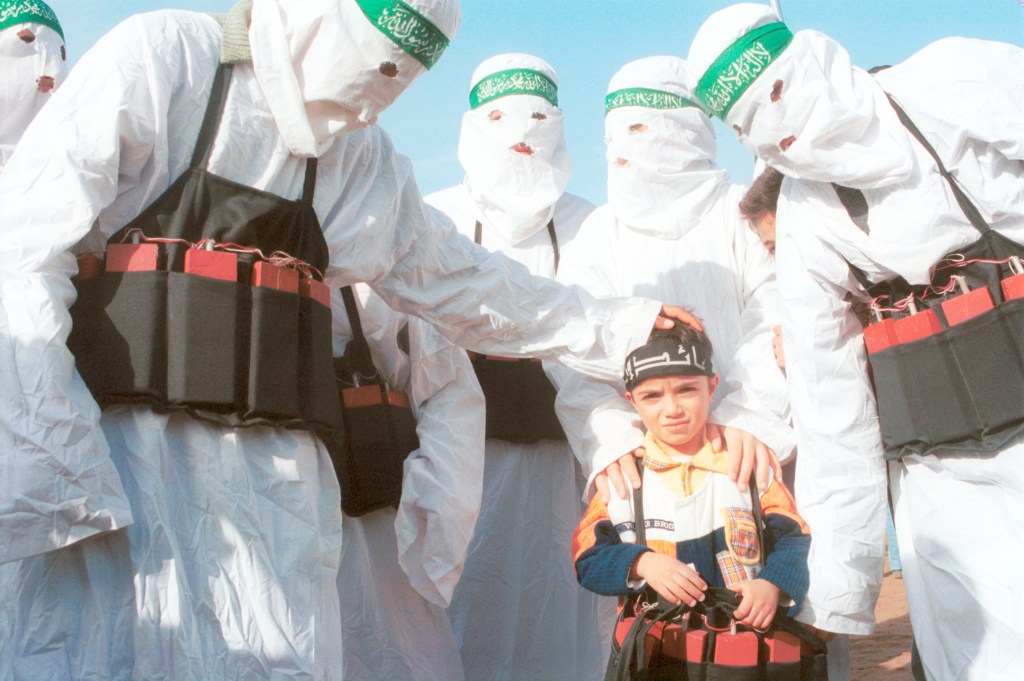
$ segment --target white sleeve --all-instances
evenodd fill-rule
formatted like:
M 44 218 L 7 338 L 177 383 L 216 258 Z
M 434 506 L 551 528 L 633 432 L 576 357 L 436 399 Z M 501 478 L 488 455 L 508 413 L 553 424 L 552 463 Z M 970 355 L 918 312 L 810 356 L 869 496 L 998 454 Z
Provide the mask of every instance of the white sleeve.
M 777 294 L 774 263 L 755 233 L 737 219 L 730 222 L 733 231 L 734 266 L 742 282 L 741 338 L 727 372 L 722 374 L 719 390 L 724 392 L 709 418 L 712 422 L 739 428 L 749 432 L 774 450 L 780 461 L 785 462 L 792 456 L 795 449 L 795 434 L 789 424 L 789 406 L 785 375 L 776 363 L 772 347 L 773 328 L 778 324 Z
M 365 208 L 355 217 L 328 217 L 325 228 L 329 243 L 339 245 L 332 253 L 332 278 L 336 284 L 365 281 L 394 308 L 426 319 L 455 344 L 483 353 L 511 357 L 535 357 L 560 361 L 575 369 L 607 377 L 617 375 L 628 352 L 645 342 L 660 309 L 660 303 L 637 298 L 626 300 L 598 300 L 579 287 L 566 287 L 546 278 L 531 275 L 526 268 L 499 253 L 492 253 L 459 235 L 448 216 L 424 203 L 407 160 L 395 154 L 385 134 L 378 133 L 372 166 L 362 158 L 363 170 L 355 166 L 343 169 L 350 181 L 341 200 L 358 200 Z
M 594 494 L 593 478 L 619 458 L 641 446 L 644 438 L 642 426 L 636 411 L 624 396 L 621 380 L 622 362 L 613 378 L 603 380 L 546 362 L 545 370 L 557 389 L 556 412 L 587 481 L 583 496 L 586 503 Z M 557 281 L 579 286 L 597 297 L 617 295 L 610 274 L 614 269 L 614 260 L 610 260 L 609 245 L 601 240 L 603 232 L 599 214 L 593 213 L 584 223 L 576 237 L 564 247 Z
M 778 283 L 791 403 L 798 437 L 799 454 L 795 492 L 801 514 L 811 528 L 810 573 L 814 576 L 798 619 L 830 632 L 870 634 L 874 625 L 874 608 L 881 585 L 885 530 L 886 477 L 875 404 L 868 375 L 861 327 L 848 302 L 856 286 L 846 261 L 817 238 L 823 220 L 846 218 L 819 205 L 808 209 L 805 205 L 791 205 L 784 214 L 785 201 L 780 201 L 778 263 Z
M 417 592 L 439 607 L 447 607 L 461 575 L 480 508 L 483 481 L 485 412 L 483 396 L 467 354 L 441 337 L 422 320 L 410 319 L 411 399 L 416 408 L 419 447 L 405 462 L 402 495 L 395 523 L 399 563 Z
M 175 61 L 180 55 L 148 55 L 144 32 L 133 18 L 110 33 L 86 54 L 27 130 L 0 178 L 0 309 L 0 372 L 4 386 L 0 411 L 0 563 L 59 548 L 100 532 L 129 525 L 132 516 L 99 423 L 100 411 L 75 369 L 66 341 L 71 325 L 69 309 L 76 295 L 69 278 L 78 271 L 70 249 L 89 232 L 102 210 L 143 183 L 144 173 L 156 173 L 167 160 L 159 157 L 161 133 L 167 134 L 170 100 L 177 95 L 168 84 L 168 73 L 177 71 L 184 82 L 202 81 L 179 73 L 188 69 Z

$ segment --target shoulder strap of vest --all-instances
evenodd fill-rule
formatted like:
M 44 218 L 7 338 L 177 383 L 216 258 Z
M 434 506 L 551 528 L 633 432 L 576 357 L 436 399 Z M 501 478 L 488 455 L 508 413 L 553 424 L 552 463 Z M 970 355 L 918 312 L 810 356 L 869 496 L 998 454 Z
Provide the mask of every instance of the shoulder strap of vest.
M 190 169 L 203 168 L 207 165 L 214 137 L 219 126 L 231 79 L 233 64 L 221 64 L 218 68 L 214 80 L 210 97 L 204 116 L 191 160 Z
M 959 206 L 972 225 L 981 233 L 989 232 L 991 228 L 986 222 L 978 209 L 968 197 L 959 181 L 949 172 L 936 151 L 892 95 L 886 93 L 887 98 L 895 111 L 900 121 L 907 129 L 929 153 L 936 163 L 940 174 L 948 184 Z
M 346 285 L 340 289 L 353 334 L 353 338 L 349 341 L 349 345 L 346 349 L 346 358 L 351 357 L 355 366 L 353 367 L 358 373 L 359 377 L 369 383 L 379 381 L 379 373 L 374 365 L 369 346 L 364 334 L 357 305 L 352 287 Z
M 870 233 L 868 221 L 868 205 L 862 191 L 834 183 L 831 183 L 841 203 L 845 209 L 852 222 L 866 234 Z
M 560 260 L 560 255 L 556 232 L 554 227 L 553 218 L 547 225 L 547 229 L 552 247 L 554 256 L 555 271 L 557 272 Z M 482 245 L 482 225 L 480 221 L 475 221 L 474 242 L 478 245 Z
M 547 228 L 553 251 L 554 259 L 555 271 L 557 274 L 560 259 L 559 248 L 554 223 L 552 218 L 547 225 Z
M 230 86 L 233 63 L 222 63 L 217 69 L 210 97 L 190 163 L 190 169 L 205 168 L 208 164 L 215 136 L 219 127 Z M 317 158 L 307 158 L 305 171 L 303 192 L 299 202 L 312 206 L 317 168 Z
M 646 537 L 645 520 L 643 502 L 644 492 L 643 494 L 644 487 L 642 484 L 640 488 L 634 488 L 633 492 L 634 512 L 634 518 L 636 541 L 637 544 L 647 546 Z

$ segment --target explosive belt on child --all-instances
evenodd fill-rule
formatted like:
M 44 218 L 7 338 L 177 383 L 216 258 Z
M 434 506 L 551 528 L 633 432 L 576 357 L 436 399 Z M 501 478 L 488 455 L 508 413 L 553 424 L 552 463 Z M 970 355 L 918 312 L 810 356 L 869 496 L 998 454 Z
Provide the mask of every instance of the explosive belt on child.
M 342 509 L 348 516 L 357 517 L 387 506 L 397 507 L 401 497 L 404 463 L 409 453 L 419 448 L 415 419 L 407 394 L 389 389 L 383 376 L 375 365 L 363 331 L 355 295 L 351 287 L 345 286 L 341 292 L 354 337 L 346 345 L 344 357 L 334 359 L 336 377 L 341 396 L 344 425 L 344 432 L 323 436 L 335 468 L 342 490 Z M 408 352 L 398 338 L 399 349 Z M 408 327 L 403 327 L 402 333 L 408 334 Z
M 302 198 L 290 200 L 215 176 L 206 170 L 230 85 L 231 65 L 220 65 L 189 168 L 158 199 L 108 241 L 105 270 L 91 277 L 81 269 L 76 281 L 79 297 L 71 309 L 73 324 L 68 344 L 83 378 L 100 405 L 144 404 L 160 412 L 181 412 L 229 426 L 270 425 L 329 432 L 342 428 L 341 406 L 332 368 L 330 295 L 318 277 L 328 264 L 328 249 L 312 204 L 317 161 L 307 160 Z M 301 274 L 276 266 L 263 256 L 280 251 L 307 268 Z M 127 243 L 134 234 L 140 242 Z
M 827 655 L 825 642 L 779 610 L 769 630 L 761 632 L 735 622 L 733 615 L 739 603 L 737 594 L 728 588 L 710 587 L 705 592 L 705 600 L 692 606 L 667 604 L 651 589 L 627 596 L 619 613 L 604 681 L 827 681 Z M 633 491 L 637 544 L 646 544 L 642 489 Z M 755 482 L 752 475 L 750 490 L 759 546 L 764 547 L 761 509 Z
M 483 393 L 486 406 L 486 438 L 521 444 L 531 444 L 543 440 L 565 441 L 566 437 L 555 411 L 556 390 L 546 375 L 541 362 L 534 359 L 515 359 L 487 356 L 470 352 L 470 358 Z M 552 247 L 556 272 L 559 264 L 559 250 L 553 219 L 546 226 Z M 478 221 L 475 226 L 475 243 L 482 244 L 482 224 Z
M 901 121 L 932 156 L 967 219 L 981 235 L 975 242 L 944 257 L 934 268 L 929 286 L 910 286 L 902 277 L 874 285 L 860 269 L 851 265 L 851 271 L 872 297 L 913 301 L 908 314 L 877 321 L 864 330 L 886 459 L 899 459 L 908 454 L 940 455 L 957 450 L 997 451 L 1024 431 L 1024 285 L 1024 274 L 1017 269 L 1024 247 L 992 229 L 942 162 L 937 153 L 899 105 L 889 97 Z M 837 191 L 853 222 L 864 225 L 867 215 L 863 194 L 837 186 Z M 923 295 L 928 291 L 951 291 L 955 295 Z

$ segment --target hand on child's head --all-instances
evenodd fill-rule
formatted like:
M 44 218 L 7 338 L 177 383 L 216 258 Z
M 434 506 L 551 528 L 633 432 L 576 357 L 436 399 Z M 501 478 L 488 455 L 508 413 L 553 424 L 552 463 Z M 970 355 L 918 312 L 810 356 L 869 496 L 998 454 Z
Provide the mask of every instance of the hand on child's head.
M 781 593 L 778 587 L 764 579 L 753 579 L 729 588 L 741 595 L 740 603 L 734 614 L 735 620 L 759 630 L 765 630 L 771 626 L 777 609 Z
M 640 555 L 635 564 L 634 570 L 637 577 L 643 579 L 663 598 L 674 604 L 682 602 L 692 607 L 699 601 L 703 601 L 707 585 L 697 572 L 674 557 L 649 551 Z

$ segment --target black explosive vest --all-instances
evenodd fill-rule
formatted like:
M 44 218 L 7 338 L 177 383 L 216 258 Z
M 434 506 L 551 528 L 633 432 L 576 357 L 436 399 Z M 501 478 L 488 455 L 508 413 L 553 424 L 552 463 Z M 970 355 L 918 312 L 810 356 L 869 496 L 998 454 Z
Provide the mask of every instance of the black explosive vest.
M 511 359 L 470 353 L 470 357 L 485 398 L 486 408 L 486 437 L 516 443 L 529 444 L 544 440 L 566 441 L 566 437 L 555 411 L 556 390 L 547 377 L 540 361 L 529 359 Z M 559 262 L 559 250 L 553 221 L 549 221 L 547 229 L 553 250 L 556 272 Z M 476 222 L 474 243 L 482 244 L 482 224 Z
M 232 65 L 220 65 L 189 168 L 156 201 L 109 239 L 105 273 L 77 280 L 78 299 L 71 309 L 73 324 L 68 343 L 82 377 L 102 408 L 118 404 L 145 404 L 160 412 L 184 411 L 196 417 L 231 426 L 269 425 L 320 431 L 337 430 L 343 421 L 333 372 L 329 297 L 301 294 L 325 289 L 322 283 L 290 273 L 300 285 L 276 288 L 261 281 L 256 269 L 271 266 L 261 254 L 286 253 L 323 272 L 328 264 L 328 249 L 312 204 L 317 161 L 308 159 L 302 198 L 290 200 L 210 174 L 206 168 L 230 85 Z M 188 268 L 203 255 L 189 245 L 205 239 L 239 246 L 219 279 Z M 150 264 L 115 271 L 110 246 L 131 240 L 131 234 L 139 234 L 155 256 Z
M 901 277 L 875 284 L 858 268 L 850 264 L 851 271 L 872 298 L 886 297 L 891 301 L 913 300 L 915 307 L 876 321 L 865 329 L 865 340 L 878 409 L 881 434 L 887 459 L 899 459 L 908 454 L 940 454 L 962 450 L 997 452 L 1024 431 L 1024 274 L 1013 270 L 1010 260 L 1024 258 L 1024 247 L 992 229 L 919 129 L 893 98 L 889 99 L 900 120 L 931 156 L 962 211 L 980 236 L 976 241 L 943 257 L 934 268 L 929 286 L 912 286 Z M 837 186 L 837 194 L 854 223 L 866 232 L 868 225 L 867 203 L 859 191 Z

